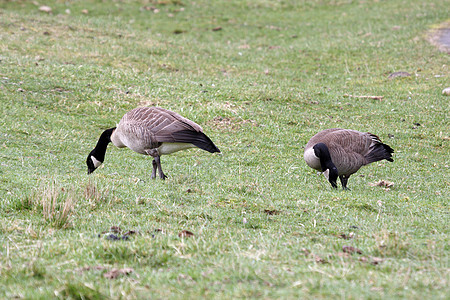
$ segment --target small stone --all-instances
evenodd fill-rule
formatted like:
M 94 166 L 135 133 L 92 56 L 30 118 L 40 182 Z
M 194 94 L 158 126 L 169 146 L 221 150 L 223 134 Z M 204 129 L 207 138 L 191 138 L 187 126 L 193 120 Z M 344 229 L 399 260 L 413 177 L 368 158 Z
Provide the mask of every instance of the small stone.
M 407 72 L 399 71 L 401 72 L 397 72 L 391 73 L 388 77 L 388 79 L 392 79 L 391 80 L 398 77 L 407 77 L 411 76 L 411 74 Z
M 52 8 L 48 6 L 43 5 L 45 6 L 40 6 L 39 9 L 39 11 L 47 13 L 52 13 Z
M 444 95 L 449 96 L 450 94 L 450 87 L 446 88 L 442 91 L 443 96 Z

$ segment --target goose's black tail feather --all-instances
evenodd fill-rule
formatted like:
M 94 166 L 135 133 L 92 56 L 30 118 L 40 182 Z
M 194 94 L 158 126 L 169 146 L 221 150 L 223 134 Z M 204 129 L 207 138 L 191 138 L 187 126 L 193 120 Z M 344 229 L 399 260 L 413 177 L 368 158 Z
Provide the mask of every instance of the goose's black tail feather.
M 183 130 L 171 134 L 175 142 L 186 143 L 190 143 L 196 146 L 201 149 L 205 150 L 211 153 L 218 152 L 220 153 L 220 151 L 216 145 L 211 141 L 211 139 L 202 132 L 197 132 L 189 130 Z
M 388 161 L 393 162 L 392 153 L 394 153 L 394 150 L 388 145 L 382 143 L 378 143 L 374 145 L 373 145 L 371 150 L 369 154 L 366 157 L 366 158 L 369 164 L 370 163 L 378 161 L 385 159 Z

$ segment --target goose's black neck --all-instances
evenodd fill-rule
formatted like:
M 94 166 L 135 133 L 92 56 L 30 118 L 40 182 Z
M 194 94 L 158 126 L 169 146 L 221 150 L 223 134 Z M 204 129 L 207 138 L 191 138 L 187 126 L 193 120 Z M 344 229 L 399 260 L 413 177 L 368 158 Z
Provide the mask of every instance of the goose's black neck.
M 103 162 L 108 144 L 111 142 L 111 136 L 116 127 L 105 130 L 103 133 L 102 133 L 93 151 L 92 150 L 92 155 L 98 160 L 102 162 Z
M 333 164 L 329 150 L 327 146 L 323 143 L 319 143 L 315 145 L 314 145 L 313 149 L 316 156 L 319 158 L 322 170 L 322 172 L 330 168 L 330 164 Z
M 317 143 L 313 148 L 315 155 L 319 158 L 322 170 L 324 173 L 327 169 L 328 171 L 328 180 L 334 188 L 338 188 L 336 183 L 338 176 L 338 172 L 337 168 L 333 162 L 328 148 L 324 143 Z

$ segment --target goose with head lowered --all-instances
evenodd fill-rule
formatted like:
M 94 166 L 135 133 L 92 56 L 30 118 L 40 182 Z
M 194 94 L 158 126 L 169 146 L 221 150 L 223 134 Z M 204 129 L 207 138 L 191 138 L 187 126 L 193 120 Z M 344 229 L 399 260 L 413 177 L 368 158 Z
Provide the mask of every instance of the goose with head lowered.
M 153 157 L 153 168 L 151 176 L 152 179 L 156 178 L 156 171 L 161 179 L 167 178 L 161 167 L 160 156 L 170 154 L 182 150 L 197 147 L 212 153 L 220 151 L 210 138 L 204 134 L 202 129 L 199 125 L 192 121 L 187 119 L 176 113 L 159 107 L 140 107 L 132 110 L 124 115 L 116 127 L 105 130 L 101 135 L 95 147 L 89 154 L 87 158 L 88 174 L 92 173 L 97 168 L 104 162 L 107 146 L 111 142 L 116 146 L 120 148 L 127 147 L 136 152 L 145 155 L 149 155 Z
M 309 167 L 322 172 L 331 184 L 333 188 L 337 188 L 337 178 L 339 177 L 343 189 L 347 189 L 347 183 L 350 176 L 358 171 L 362 166 L 385 159 L 393 163 L 392 153 L 395 151 L 389 146 L 382 143 L 379 137 L 368 132 L 363 132 L 347 129 L 334 128 L 324 130 L 316 134 L 310 139 L 305 147 L 304 158 Z

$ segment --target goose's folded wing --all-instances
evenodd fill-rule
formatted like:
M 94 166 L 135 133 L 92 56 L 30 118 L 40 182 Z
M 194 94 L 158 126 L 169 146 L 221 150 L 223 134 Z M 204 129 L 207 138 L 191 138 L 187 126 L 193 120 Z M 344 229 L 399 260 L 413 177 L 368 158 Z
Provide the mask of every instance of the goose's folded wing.
M 211 139 L 202 132 L 198 132 L 190 130 L 180 130 L 182 131 L 170 132 L 160 132 L 153 137 L 159 142 L 184 143 L 189 143 L 194 145 L 197 147 L 212 153 L 221 151 L 218 148 L 211 140 Z

